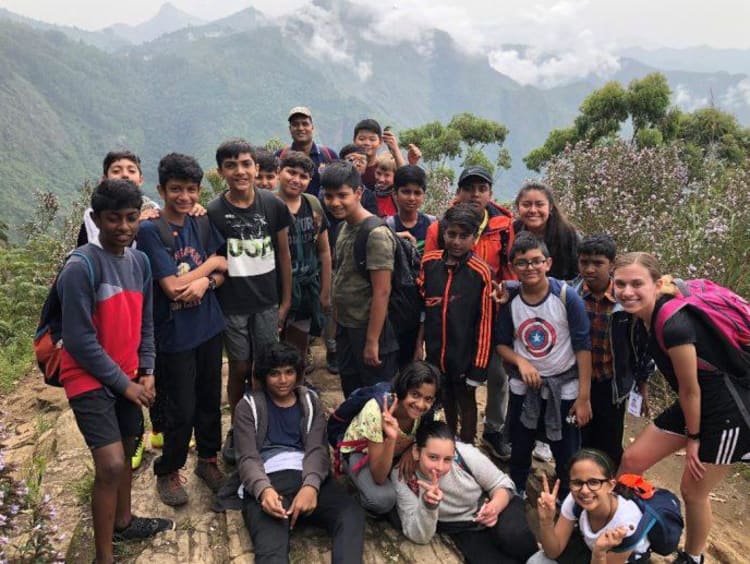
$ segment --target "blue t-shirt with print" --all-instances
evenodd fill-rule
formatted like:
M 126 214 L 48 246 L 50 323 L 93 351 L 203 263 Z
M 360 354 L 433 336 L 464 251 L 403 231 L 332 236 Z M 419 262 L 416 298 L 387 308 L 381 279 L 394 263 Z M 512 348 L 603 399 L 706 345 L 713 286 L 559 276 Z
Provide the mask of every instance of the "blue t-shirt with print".
M 152 221 L 146 221 L 141 223 L 137 239 L 138 249 L 144 252 L 150 260 L 155 287 L 153 308 L 155 335 L 158 351 L 170 353 L 183 352 L 194 348 L 223 331 L 225 324 L 221 308 L 213 290 L 207 290 L 202 299 L 195 303 L 173 302 L 160 287 L 159 280 L 171 276 L 181 276 L 195 269 L 224 244 L 224 239 L 215 227 L 211 225 L 208 249 L 203 249 L 194 218 L 187 216 L 183 226 L 169 224 L 175 235 L 174 253 L 171 257 L 161 239 L 158 228 Z

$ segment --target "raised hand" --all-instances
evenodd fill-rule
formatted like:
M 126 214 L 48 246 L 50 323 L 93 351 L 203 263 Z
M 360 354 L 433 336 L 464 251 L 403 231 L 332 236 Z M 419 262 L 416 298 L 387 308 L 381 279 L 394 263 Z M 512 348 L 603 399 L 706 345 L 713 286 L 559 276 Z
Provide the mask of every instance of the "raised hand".
M 422 480 L 418 480 L 417 483 L 424 492 L 422 495 L 422 499 L 425 504 L 431 507 L 437 507 L 443 498 L 443 493 L 439 486 L 439 483 L 437 470 L 433 470 L 431 474 L 431 480 L 429 483 Z
M 497 522 L 499 514 L 499 510 L 491 500 L 486 500 L 483 504 L 473 519 L 473 521 L 483 525 L 489 528 L 493 527 Z
M 538 509 L 538 514 L 540 523 L 550 524 L 554 519 L 556 511 L 556 504 L 561 480 L 557 479 L 551 492 L 549 486 L 547 479 L 546 473 L 542 473 L 542 490 L 539 495 L 537 503 Z
M 398 404 L 398 399 L 394 394 L 392 403 L 389 407 L 389 398 L 392 394 L 385 394 L 384 396 L 382 416 L 382 427 L 385 438 L 395 441 L 398 439 L 399 433 L 399 427 L 398 422 L 394 416 L 394 413 Z
M 501 305 L 507 303 L 510 297 L 510 294 L 506 288 L 504 283 L 497 283 L 495 280 L 491 281 L 492 286 L 491 297 L 494 302 Z

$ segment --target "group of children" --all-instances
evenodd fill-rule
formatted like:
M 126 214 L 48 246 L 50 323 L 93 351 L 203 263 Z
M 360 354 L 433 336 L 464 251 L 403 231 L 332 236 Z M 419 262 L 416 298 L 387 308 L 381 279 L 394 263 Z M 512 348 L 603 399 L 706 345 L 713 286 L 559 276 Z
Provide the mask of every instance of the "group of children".
M 145 538 L 175 525 L 167 519 L 134 517 L 130 512 L 131 457 L 143 432 L 142 407 L 151 408 L 153 430 L 163 433 L 163 453 L 154 463 L 159 498 L 168 506 L 188 503 L 181 473 L 194 431 L 198 459 L 195 472 L 214 493 L 226 482 L 216 454 L 239 471 L 244 515 L 258 563 L 286 560 L 290 531 L 301 518 L 326 528 L 333 539 L 333 562 L 359 562 L 362 558 L 364 511 L 388 515 L 414 542 L 427 542 L 437 532 L 449 533 L 468 562 L 525 562 L 538 548 L 525 519 L 522 500 L 535 446 L 550 445 L 559 482 L 540 496 L 542 558 L 558 558 L 573 530 L 572 504 L 585 508 L 580 528 L 591 562 L 625 562 L 610 551 L 625 534 L 598 535 L 636 517 L 613 493 L 616 468 L 641 471 L 687 443 L 689 471 L 682 480 L 688 520 L 686 550 L 675 562 L 701 562 L 710 523 L 709 492 L 733 462 L 747 456 L 750 432 L 734 399 L 707 377 L 691 374 L 691 362 L 708 337 L 696 329 L 673 330 L 667 354 L 657 354 L 648 331 L 661 288 L 657 265 L 646 255 L 617 261 L 613 238 L 600 233 L 582 238 L 557 206 L 549 188 L 540 182 L 523 185 L 515 201 L 518 216 L 492 201 L 492 174 L 481 166 L 463 169 L 453 203 L 440 220 L 421 211 L 428 182 L 414 145 L 404 158 L 394 135 L 373 120 L 362 120 L 341 154 L 313 142 L 314 123 L 308 107 L 294 107 L 288 115 L 293 144 L 275 154 L 261 153 L 241 138 L 225 141 L 216 150 L 216 166 L 228 188 L 203 208 L 199 203 L 203 170 L 194 158 L 176 153 L 165 156 L 157 167 L 160 208 L 143 210 L 141 162 L 131 152 L 109 153 L 79 240 L 79 253 L 68 259 L 56 283 L 63 305 L 63 359 L 60 377 L 82 433 L 95 459 L 95 481 L 92 499 L 97 562 L 112 562 L 112 539 Z M 325 410 L 315 392 L 304 380 L 311 335 L 325 338 L 328 370 L 339 374 L 345 399 L 381 382 L 391 382 L 385 397 L 371 398 L 351 420 L 336 453 L 359 495 L 359 504 L 332 478 Z M 636 388 L 644 395 L 653 357 L 661 371 L 670 374 L 681 401 L 655 421 L 623 456 L 622 443 L 625 399 Z M 388 319 L 394 272 L 405 243 L 422 257 L 416 282 L 423 311 L 408 332 Z M 487 382 L 487 402 L 482 442 L 491 456 L 510 461 L 508 477 L 474 446 L 478 424 L 476 388 Z M 221 447 L 221 351 L 228 357 L 228 397 L 232 424 Z M 700 393 L 706 385 L 726 413 L 740 413 L 729 422 L 710 425 L 706 415 L 719 416 Z M 712 443 L 730 427 L 734 433 L 732 452 Z M 552 531 L 556 501 L 563 501 L 561 517 Z M 678 323 L 692 328 L 687 312 Z M 634 549 L 639 557 L 649 551 L 646 545 Z

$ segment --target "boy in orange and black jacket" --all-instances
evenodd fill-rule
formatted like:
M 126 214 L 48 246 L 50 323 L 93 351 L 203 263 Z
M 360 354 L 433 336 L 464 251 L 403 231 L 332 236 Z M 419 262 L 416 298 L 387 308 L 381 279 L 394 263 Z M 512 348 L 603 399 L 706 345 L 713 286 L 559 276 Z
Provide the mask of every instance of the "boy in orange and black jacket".
M 447 211 L 442 221 L 445 243 L 445 250 L 428 252 L 424 254 L 418 282 L 424 301 L 425 314 L 417 349 L 421 351 L 421 343 L 424 342 L 428 361 L 439 367 L 443 375 L 443 404 L 448 424 L 463 442 L 473 444 L 477 428 L 476 387 L 487 379 L 487 368 L 492 346 L 492 314 L 491 287 L 492 273 L 489 265 L 472 252 L 478 233 L 482 218 L 470 204 L 458 204 Z M 460 412 L 461 430 L 458 434 L 458 418 Z

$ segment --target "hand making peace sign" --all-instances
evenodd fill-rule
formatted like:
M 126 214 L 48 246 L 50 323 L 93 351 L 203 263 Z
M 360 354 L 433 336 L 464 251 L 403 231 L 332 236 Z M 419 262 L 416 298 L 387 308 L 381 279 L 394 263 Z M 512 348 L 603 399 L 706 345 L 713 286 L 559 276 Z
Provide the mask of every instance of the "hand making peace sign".
M 542 473 L 542 492 L 540 492 L 538 499 L 538 514 L 540 523 L 549 523 L 554 520 L 556 509 L 556 504 L 561 480 L 557 479 L 551 492 L 550 491 L 547 479 L 546 473 Z
M 389 398 L 392 394 L 385 394 L 384 396 L 382 416 L 382 429 L 386 439 L 397 440 L 399 435 L 399 426 L 398 422 L 394 416 L 395 411 L 398 404 L 398 398 L 393 395 L 393 402 L 389 407 Z
M 443 498 L 443 493 L 439 486 L 437 469 L 431 471 L 432 477 L 430 483 L 418 479 L 417 483 L 424 492 L 422 496 L 423 502 L 429 506 L 437 506 Z

